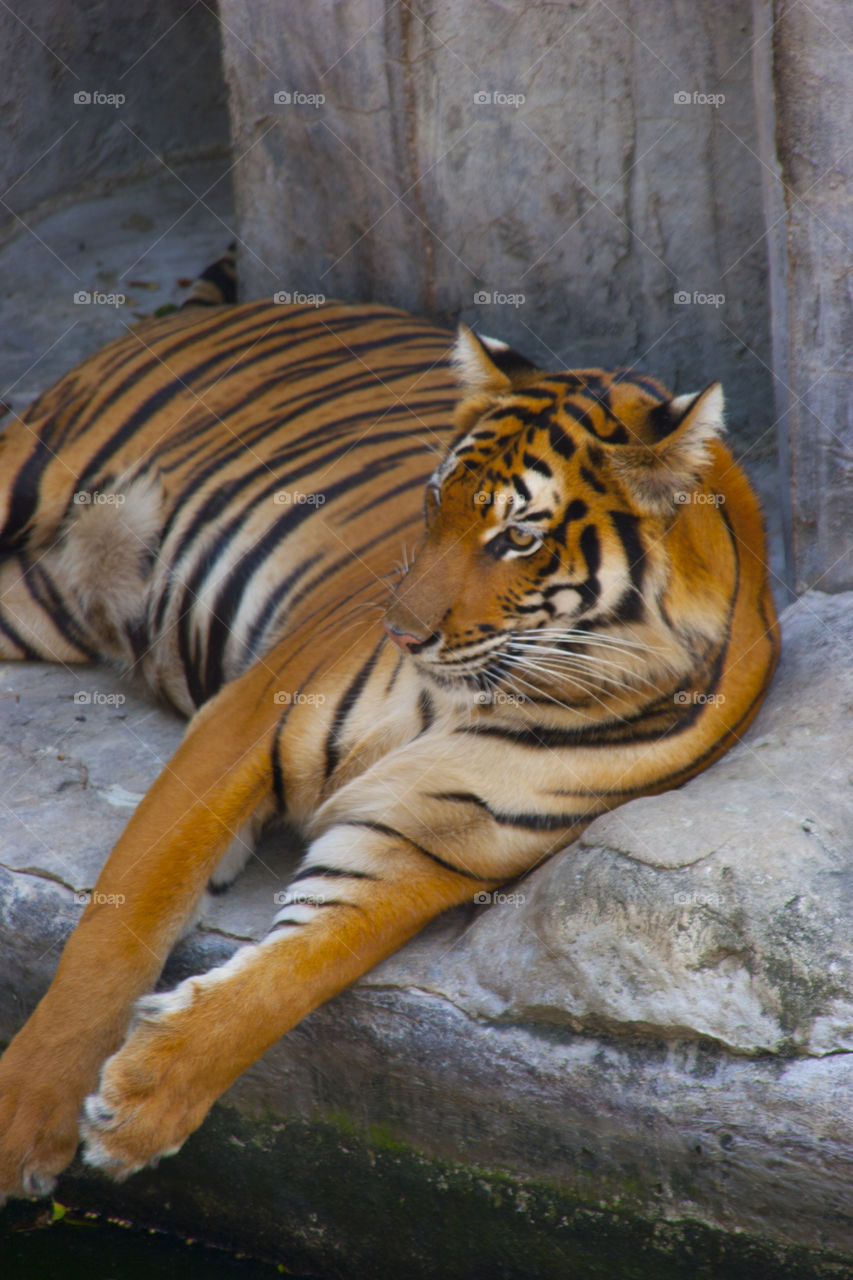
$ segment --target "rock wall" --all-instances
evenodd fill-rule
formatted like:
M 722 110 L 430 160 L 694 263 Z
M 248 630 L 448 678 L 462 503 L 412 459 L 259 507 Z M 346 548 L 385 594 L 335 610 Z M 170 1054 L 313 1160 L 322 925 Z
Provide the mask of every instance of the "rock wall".
M 684 392 L 723 379 L 736 449 L 756 465 L 774 458 L 765 251 L 750 61 L 750 8 L 734 0 L 697 6 L 674 0 L 648 5 L 622 0 L 603 6 L 592 0 L 562 6 L 424 0 L 388 6 L 380 0 L 326 0 L 293 10 L 282 24 L 278 5 L 222 0 L 224 64 L 229 87 L 244 297 L 298 290 L 354 300 L 373 298 L 448 321 L 460 316 L 550 365 L 639 364 Z
M 21 232 L 34 214 L 52 211 L 93 192 L 103 193 L 113 182 L 155 172 L 164 160 L 171 164 L 228 149 L 228 129 L 217 17 L 206 5 L 186 4 L 180 9 L 168 0 L 145 0 L 128 8 L 102 0 L 81 0 L 69 6 L 60 0 L 31 0 L 25 5 L 0 5 L 0 47 L 4 53 L 0 99 L 3 142 L 0 157 L 0 239 Z
M 790 543 L 795 589 L 846 590 L 853 584 L 853 381 L 853 309 L 851 305 L 850 264 L 853 251 L 853 159 L 849 143 L 853 121 L 853 15 L 849 7 L 822 0 L 802 6 L 778 2 L 760 5 L 763 36 L 761 55 L 772 67 L 772 88 L 765 84 L 764 95 L 773 93 L 776 117 L 775 148 L 765 145 L 762 158 L 772 188 L 767 221 L 774 306 L 776 391 L 782 438 L 784 470 L 791 489 Z

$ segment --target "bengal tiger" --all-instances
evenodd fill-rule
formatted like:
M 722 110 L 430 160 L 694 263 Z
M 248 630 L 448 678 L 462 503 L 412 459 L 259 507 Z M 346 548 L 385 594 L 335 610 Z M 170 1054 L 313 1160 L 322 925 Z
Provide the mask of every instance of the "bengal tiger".
M 758 501 L 721 440 L 722 388 L 673 397 L 659 382 L 631 370 L 546 371 L 462 326 L 455 342 L 443 328 L 383 305 L 252 303 L 144 323 L 70 372 L 0 436 L 0 657 L 118 663 L 191 718 L 183 744 L 143 799 L 106 864 L 46 994 L 0 1063 L 0 1187 L 13 1194 L 47 1194 L 83 1139 L 87 1161 L 120 1178 L 179 1148 L 224 1090 L 295 1023 L 401 945 L 435 915 L 529 871 L 612 806 L 678 785 L 717 759 L 748 727 L 768 686 L 779 648 Z M 251 851 L 250 833 L 276 813 L 302 830 L 308 845 L 266 937 L 170 992 L 151 994 L 169 950 L 191 921 L 207 885 L 230 881 Z

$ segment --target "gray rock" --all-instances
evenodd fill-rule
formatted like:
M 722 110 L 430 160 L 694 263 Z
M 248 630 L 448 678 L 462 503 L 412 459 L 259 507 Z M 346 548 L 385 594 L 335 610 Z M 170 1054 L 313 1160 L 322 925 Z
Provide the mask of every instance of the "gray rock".
M 808 594 L 783 617 L 783 660 L 765 706 L 738 748 L 679 791 L 633 802 L 590 826 L 582 839 L 487 905 L 454 910 L 293 1031 L 237 1082 L 181 1155 L 113 1192 L 78 1176 L 75 1194 L 190 1228 L 207 1213 L 211 1235 L 273 1249 L 285 1238 L 316 1262 L 352 1265 L 361 1226 L 346 1225 L 328 1178 L 352 1177 L 382 1193 L 377 1163 L 395 1153 L 434 1208 L 463 1175 L 506 1196 L 557 1196 L 528 1217 L 541 1228 L 569 1203 L 635 1215 L 640 1222 L 689 1219 L 729 1239 L 737 1231 L 760 1243 L 831 1250 L 853 1262 L 850 1180 L 853 996 L 851 925 L 853 596 Z M 5 963 L 0 989 L 0 1035 L 19 1025 L 49 980 L 61 943 L 81 909 L 73 895 L 91 887 L 100 862 L 141 794 L 179 740 L 182 725 L 99 669 L 7 664 L 0 674 L 0 765 L 5 784 L 0 820 L 0 917 Z M 168 983 L 224 959 L 243 938 L 261 936 L 275 908 L 273 896 L 296 852 L 291 842 L 273 834 L 230 894 L 209 903 L 198 929 L 177 948 L 166 974 Z M 293 1208 L 303 1177 L 314 1187 L 310 1223 Z M 251 1211 L 230 1194 L 234 1177 L 252 1186 Z M 302 1157 L 291 1173 L 282 1164 L 296 1142 Z M 363 1257 L 378 1257 L 385 1246 L 374 1240 Z

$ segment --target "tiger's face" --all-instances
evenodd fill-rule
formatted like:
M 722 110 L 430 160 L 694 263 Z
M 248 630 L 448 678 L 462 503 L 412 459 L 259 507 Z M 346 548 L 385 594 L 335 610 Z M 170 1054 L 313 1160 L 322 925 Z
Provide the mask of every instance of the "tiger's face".
M 619 699 L 680 665 L 662 600 L 672 579 L 671 533 L 675 522 L 695 520 L 696 505 L 688 501 L 709 465 L 708 445 L 721 427 L 722 396 L 717 384 L 701 395 L 672 399 L 661 385 L 643 376 L 590 370 L 549 375 L 530 368 L 510 379 L 473 335 L 463 330 L 460 357 L 471 394 L 459 407 L 457 439 L 426 485 L 425 536 L 412 567 L 398 586 L 385 618 L 386 631 L 432 683 L 485 697 L 510 690 L 518 699 L 576 704 Z M 701 565 L 693 565 L 694 575 L 701 596 Z M 707 631 L 707 602 L 703 602 L 703 622 Z

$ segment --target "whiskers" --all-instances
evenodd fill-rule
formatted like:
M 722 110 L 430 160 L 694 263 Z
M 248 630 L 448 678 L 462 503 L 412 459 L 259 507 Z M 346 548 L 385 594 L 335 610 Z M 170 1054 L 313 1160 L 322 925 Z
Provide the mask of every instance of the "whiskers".
M 488 667 L 490 678 L 498 681 L 503 690 L 579 714 L 591 715 L 582 709 L 582 704 L 596 703 L 612 717 L 622 719 L 617 708 L 639 692 L 658 693 L 660 685 L 643 671 L 637 660 L 653 654 L 663 667 L 670 666 L 662 651 L 641 641 L 567 628 L 551 627 L 528 631 L 512 631 L 490 657 Z M 583 650 L 572 648 L 574 644 L 585 646 Z
M 393 572 L 385 577 L 391 580 L 398 580 L 404 577 L 414 565 L 415 558 L 414 551 L 412 551 L 410 560 L 409 550 L 404 542 L 401 547 L 402 553 L 402 558 L 394 562 Z

